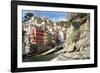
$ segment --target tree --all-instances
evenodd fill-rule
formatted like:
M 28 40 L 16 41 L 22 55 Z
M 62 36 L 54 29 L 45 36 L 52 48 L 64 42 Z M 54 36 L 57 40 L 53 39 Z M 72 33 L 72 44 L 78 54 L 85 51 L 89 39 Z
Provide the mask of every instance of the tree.
M 26 15 L 24 17 L 24 21 L 26 21 L 30 20 L 30 19 L 33 15 L 33 13 L 26 13 Z

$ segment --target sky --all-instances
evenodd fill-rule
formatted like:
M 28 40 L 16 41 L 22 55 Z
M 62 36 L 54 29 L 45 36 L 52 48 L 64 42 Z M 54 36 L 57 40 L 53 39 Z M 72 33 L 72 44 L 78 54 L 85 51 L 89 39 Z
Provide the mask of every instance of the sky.
M 64 21 L 68 20 L 68 19 L 70 15 L 70 13 L 66 12 L 61 12 L 47 11 L 42 11 L 28 10 L 23 10 L 22 13 L 22 17 L 24 21 L 24 15 L 25 17 L 26 13 L 32 13 L 36 16 L 43 17 L 49 18 L 47 19 L 54 21 L 52 22 Z

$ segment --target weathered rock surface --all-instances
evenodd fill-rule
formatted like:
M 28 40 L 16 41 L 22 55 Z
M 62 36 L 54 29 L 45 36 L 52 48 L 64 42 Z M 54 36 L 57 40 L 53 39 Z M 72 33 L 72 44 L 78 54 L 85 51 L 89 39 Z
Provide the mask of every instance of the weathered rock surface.
M 76 41 L 73 42 L 74 37 L 72 40 L 72 38 L 71 34 L 67 34 L 67 39 L 65 41 L 64 45 L 64 49 L 60 51 L 58 56 L 54 59 L 53 60 L 53 61 L 68 60 L 83 59 L 90 59 L 90 29 L 89 25 L 90 27 L 89 19 L 87 19 L 87 21 L 83 24 L 80 26 L 78 31 L 80 34 L 80 36 L 79 37 L 75 37 L 76 38 L 80 38 L 75 42 Z M 73 30 L 66 32 L 69 33 L 71 32 L 72 34 Z

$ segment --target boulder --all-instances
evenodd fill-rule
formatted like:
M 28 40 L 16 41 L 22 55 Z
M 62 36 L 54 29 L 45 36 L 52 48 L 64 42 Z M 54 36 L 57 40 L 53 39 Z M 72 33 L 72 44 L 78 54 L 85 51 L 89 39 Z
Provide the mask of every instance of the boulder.
M 73 51 L 74 47 L 75 47 L 75 43 L 73 43 L 68 46 L 66 51 L 68 52 Z

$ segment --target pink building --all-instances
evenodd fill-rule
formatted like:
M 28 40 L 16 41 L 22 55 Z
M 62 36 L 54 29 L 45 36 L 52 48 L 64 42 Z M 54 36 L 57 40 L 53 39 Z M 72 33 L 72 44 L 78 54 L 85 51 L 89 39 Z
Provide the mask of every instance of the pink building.
M 31 44 L 37 44 L 44 45 L 45 44 L 44 41 L 44 31 L 42 30 L 39 29 L 41 28 L 37 28 L 33 26 L 32 28 L 31 26 L 30 39 Z

